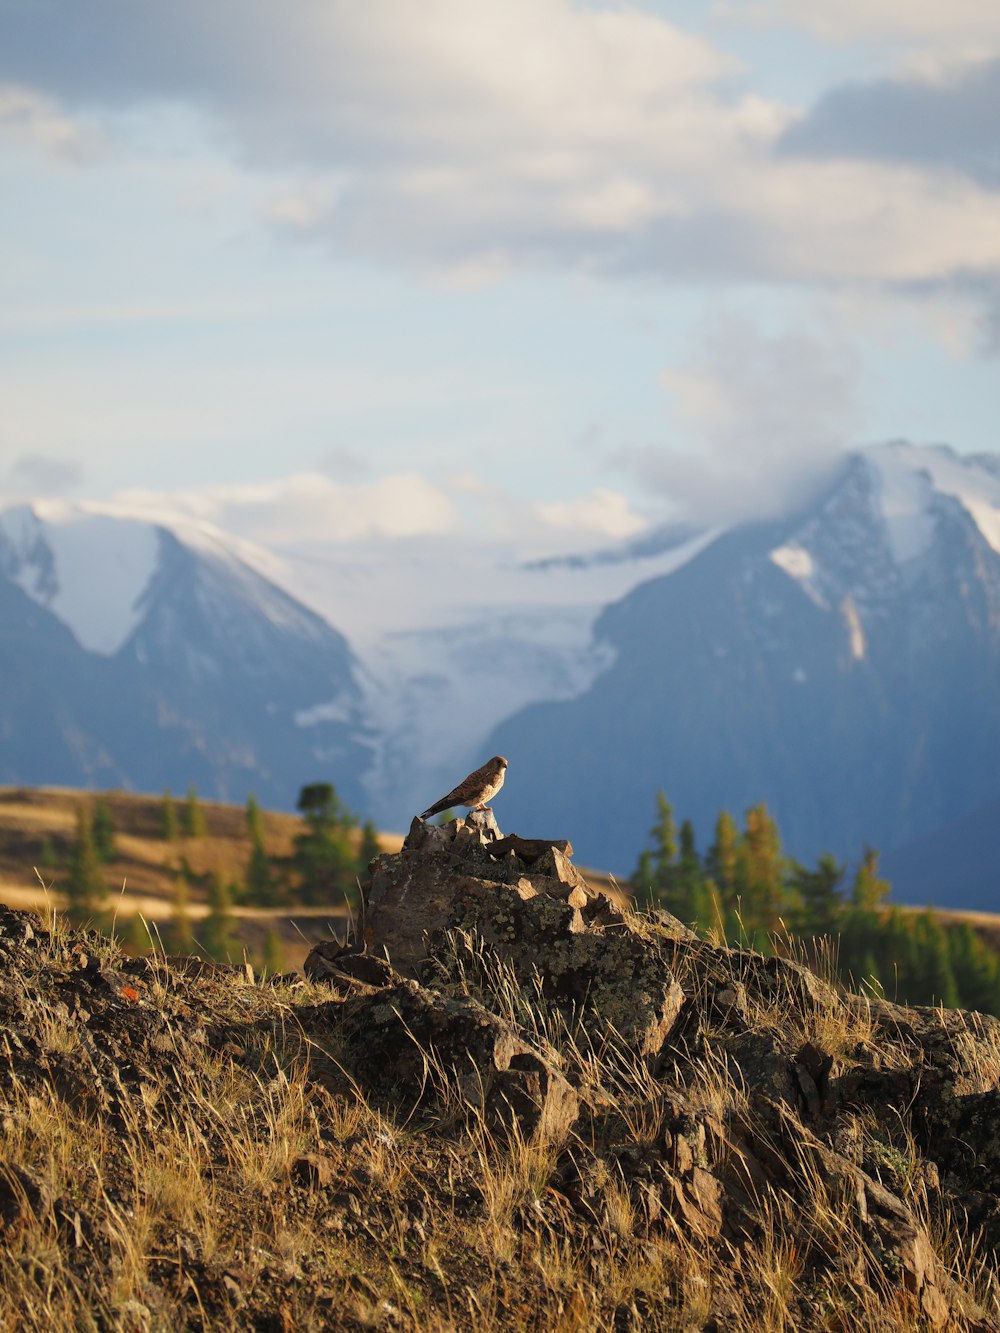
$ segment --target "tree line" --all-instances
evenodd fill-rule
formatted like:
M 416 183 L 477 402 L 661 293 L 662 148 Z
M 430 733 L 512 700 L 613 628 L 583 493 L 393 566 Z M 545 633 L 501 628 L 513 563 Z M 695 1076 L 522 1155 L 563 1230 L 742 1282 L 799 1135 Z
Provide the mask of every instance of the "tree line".
M 677 825 L 671 804 L 661 790 L 656 797 L 656 818 L 629 884 L 641 905 L 665 909 L 685 923 L 725 943 L 774 952 L 785 941 L 799 939 L 815 954 L 819 941 L 829 941 L 825 951 L 833 959 L 841 982 L 854 987 L 868 986 L 898 1002 L 968 1008 L 1000 1015 L 1000 956 L 966 923 L 944 925 L 934 910 L 906 911 L 888 902 L 891 885 L 880 876 L 878 852 L 866 847 L 854 872 L 827 852 L 811 868 L 784 853 L 777 823 L 763 802 L 746 810 L 742 829 L 727 811 L 719 813 L 707 851 L 699 853 L 690 819 Z
M 363 822 L 340 800 L 332 783 L 318 782 L 301 787 L 297 804 L 304 823 L 289 856 L 277 856 L 268 850 L 263 813 L 252 794 L 246 799 L 245 824 L 250 847 L 242 874 L 229 877 L 219 870 L 201 876 L 193 872 L 185 848 L 190 841 L 210 836 L 208 819 L 193 785 L 182 802 L 165 790 L 160 809 L 159 836 L 165 843 L 181 843 L 172 867 L 171 919 L 161 943 L 171 952 L 186 953 L 198 951 L 223 961 L 243 956 L 234 938 L 234 910 L 240 905 L 293 908 L 299 905 L 357 906 L 359 881 L 380 849 L 374 824 Z M 71 922 L 109 929 L 114 915 L 106 866 L 117 858 L 115 822 L 107 798 L 100 796 L 90 809 L 81 804 L 76 811 L 75 834 L 63 868 L 50 839 L 40 847 L 42 869 L 54 872 Z M 148 930 L 139 916 L 132 916 L 122 928 L 128 945 L 141 952 L 153 946 Z M 280 941 L 272 931 L 265 942 L 263 966 L 280 971 Z M 190 918 L 190 891 L 193 884 L 203 890 L 208 911 L 195 925 Z

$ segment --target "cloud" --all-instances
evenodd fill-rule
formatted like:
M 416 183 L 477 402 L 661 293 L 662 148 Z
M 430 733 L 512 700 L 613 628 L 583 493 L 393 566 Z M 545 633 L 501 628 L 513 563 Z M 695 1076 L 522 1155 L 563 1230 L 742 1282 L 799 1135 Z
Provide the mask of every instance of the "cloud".
M 856 416 L 856 365 L 850 349 L 835 337 L 802 332 L 766 335 L 745 318 L 720 317 L 706 335 L 699 354 L 685 365 L 663 372 L 662 381 L 672 398 L 686 448 L 643 446 L 624 451 L 619 459 L 665 500 L 675 514 L 697 522 L 718 523 L 773 516 L 804 498 L 840 457 Z
M 415 473 L 396 473 L 382 477 L 369 485 L 342 485 L 318 473 L 303 473 L 264 483 L 213 486 L 195 491 L 161 492 L 132 490 L 117 496 L 117 502 L 133 512 L 153 514 L 173 513 L 208 523 L 247 540 L 276 548 L 307 542 L 343 543 L 368 539 L 444 535 L 456 526 L 456 511 L 446 493 Z
M 10 466 L 3 480 L 5 487 L 19 493 L 35 496 L 62 496 L 83 485 L 86 473 L 78 461 L 42 454 L 19 456 Z
M 138 5 L 132 0 L 89 0 L 87 6 L 64 4 L 55 24 L 49 7 L 19 4 L 0 13 L 0 72 L 71 108 L 117 110 L 180 101 L 213 118 L 235 158 L 270 181 L 260 220 L 288 237 L 472 282 L 490 281 L 514 268 L 568 268 L 608 274 L 641 274 L 683 283 L 701 279 L 911 283 L 1000 272 L 1000 199 L 975 176 L 945 193 L 928 154 L 871 153 L 787 152 L 787 145 L 822 133 L 823 102 L 810 114 L 751 92 L 743 68 L 708 42 L 633 4 L 578 4 L 566 0 L 308 0 L 281 7 L 268 0 L 174 0 L 168 5 Z M 981 150 L 981 125 L 956 115 L 938 150 L 966 163 Z M 806 23 L 805 0 L 739 11 Z M 873 0 L 885 24 L 905 22 L 906 6 Z M 913 0 L 927 31 L 934 30 L 929 0 Z M 957 0 L 951 28 L 972 17 L 966 0 Z M 861 0 L 847 0 L 854 25 L 862 23 Z
M 627 499 L 619 493 L 603 488 L 599 488 L 574 499 L 537 504 L 534 509 L 539 519 L 549 527 L 575 533 L 582 547 L 593 537 L 617 540 L 636 535 L 647 527 L 647 520 L 636 513 Z
M 938 0 L 839 0 L 834 4 L 819 4 L 814 0 L 729 0 L 715 7 L 720 16 L 761 24 L 790 23 L 812 33 L 824 41 L 841 43 L 872 39 L 931 46 L 942 56 L 973 58 L 1000 44 L 1000 11 L 995 5 L 978 0 L 951 0 L 946 4 Z
M 107 149 L 104 139 L 94 127 L 63 112 L 52 99 L 13 83 L 0 83 L 0 136 L 26 146 L 50 158 L 69 163 L 86 163 L 101 157 Z
M 962 171 L 992 189 L 1000 186 L 1000 58 L 952 69 L 946 79 L 896 79 L 846 85 L 828 92 L 803 118 L 789 127 L 779 141 L 779 148 L 790 153 L 818 157 L 848 157 L 889 160 Z

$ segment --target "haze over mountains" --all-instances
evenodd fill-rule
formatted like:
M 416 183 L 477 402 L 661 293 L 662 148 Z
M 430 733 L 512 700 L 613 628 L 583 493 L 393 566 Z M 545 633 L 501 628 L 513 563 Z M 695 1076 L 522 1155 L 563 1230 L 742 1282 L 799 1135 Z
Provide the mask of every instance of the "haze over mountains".
M 0 512 L 0 782 L 182 790 L 193 780 L 205 795 L 241 800 L 250 789 L 265 803 L 289 809 L 303 781 L 331 778 L 347 802 L 385 827 L 404 828 L 413 814 L 492 752 L 505 753 L 511 770 L 496 810 L 504 830 L 573 838 L 580 861 L 627 874 L 635 864 L 661 787 L 706 843 L 718 812 L 766 800 L 792 853 L 810 860 L 826 849 L 851 858 L 870 842 L 906 871 L 898 898 L 993 907 L 996 884 L 983 867 L 1000 859 L 1000 832 L 973 819 L 1000 798 L 1000 460 L 896 443 L 850 456 L 818 497 L 793 515 L 716 532 L 664 531 L 612 550 L 525 564 L 500 549 L 424 539 L 261 548 L 184 517 L 112 505 L 41 503 Z M 944 883 L 921 874 L 934 858 L 906 851 L 950 826 L 981 848 Z

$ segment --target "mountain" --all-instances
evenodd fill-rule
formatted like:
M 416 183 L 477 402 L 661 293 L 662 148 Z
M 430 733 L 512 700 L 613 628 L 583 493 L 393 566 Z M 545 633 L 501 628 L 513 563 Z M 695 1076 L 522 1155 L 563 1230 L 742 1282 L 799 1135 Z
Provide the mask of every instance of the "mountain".
M 948 450 L 895 445 L 853 456 L 817 503 L 787 519 L 728 530 L 675 572 L 645 583 L 602 613 L 594 637 L 611 664 L 577 699 L 533 704 L 499 726 L 484 749 L 511 761 L 502 814 L 505 827 L 528 833 L 542 811 L 548 827 L 567 827 L 571 813 L 586 831 L 576 847 L 581 859 L 628 874 L 646 840 L 658 787 L 694 823 L 703 847 L 723 807 L 739 815 L 750 805 L 766 799 L 791 852 L 807 860 L 829 849 L 842 858 L 858 855 L 867 842 L 884 850 L 904 845 L 1000 796 L 1000 481 L 995 459 L 961 459 Z
M 361 801 L 360 775 L 367 762 L 355 660 L 343 636 L 202 531 L 181 531 L 76 507 L 41 505 L 5 511 L 0 520 L 0 782 L 182 791 L 193 781 L 204 795 L 242 801 L 251 790 L 263 802 L 289 809 L 302 783 L 337 768 L 348 804 Z
M 661 787 L 706 847 L 718 812 L 768 802 L 790 851 L 808 862 L 826 849 L 847 860 L 874 844 L 897 873 L 896 897 L 959 906 L 983 902 L 1000 849 L 996 820 L 973 837 L 963 822 L 1000 799 L 1000 461 L 897 443 L 853 454 L 799 512 L 723 530 L 660 529 L 607 549 L 526 561 L 474 537 L 254 545 L 185 514 L 117 504 L 43 502 L 0 512 L 0 782 L 183 791 L 192 780 L 206 797 L 243 801 L 249 790 L 275 808 L 288 809 L 305 781 L 330 779 L 349 806 L 397 830 L 493 752 L 511 761 L 496 811 L 505 830 L 559 837 L 572 823 L 582 861 L 626 875 L 635 867 Z M 934 889 L 915 870 L 962 831 L 973 852 Z

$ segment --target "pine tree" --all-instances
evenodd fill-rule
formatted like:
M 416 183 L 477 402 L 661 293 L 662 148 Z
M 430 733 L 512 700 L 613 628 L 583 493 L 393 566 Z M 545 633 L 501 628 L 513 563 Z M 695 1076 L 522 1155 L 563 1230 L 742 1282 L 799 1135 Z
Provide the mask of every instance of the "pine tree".
M 300 792 L 297 807 L 302 813 L 307 826 L 306 832 L 296 837 L 293 864 L 299 876 L 299 893 L 303 902 L 312 903 L 332 902 L 345 897 L 350 903 L 356 900 L 359 862 L 351 834 L 358 822 L 357 818 L 340 800 L 331 783 L 315 783 L 304 786 Z
M 165 788 L 163 795 L 162 811 L 161 818 L 162 836 L 165 841 L 175 841 L 178 836 L 178 822 L 176 808 L 170 790 Z
M 912 989 L 914 993 L 907 993 L 907 1003 L 940 1004 L 951 1009 L 959 1005 L 959 994 L 955 976 L 952 968 L 947 939 L 933 911 L 929 908 L 917 916 L 913 929 L 913 934 L 916 945 L 916 973 Z
M 745 832 L 737 847 L 735 866 L 735 887 L 742 904 L 742 913 L 745 929 L 758 945 L 764 945 L 766 934 L 777 929 L 780 924 L 784 901 L 784 866 L 778 829 L 765 804 L 761 802 L 747 810 Z
M 961 1007 L 1000 1016 L 1000 959 L 973 930 L 967 921 L 948 929 L 947 936 L 951 966 L 958 985 Z
M 175 878 L 173 888 L 171 918 L 168 934 L 171 952 L 179 954 L 189 954 L 193 952 L 195 945 L 189 914 L 189 891 L 187 877 L 179 872 Z
M 370 862 L 382 852 L 376 828 L 371 820 L 366 820 L 363 824 L 361 830 L 361 838 L 358 855 L 359 866 L 362 876 L 366 875 Z
M 879 852 L 870 847 L 866 847 L 851 890 L 851 902 L 854 908 L 860 911 L 870 913 L 878 913 L 890 892 L 890 883 L 878 877 Z
M 232 936 L 233 916 L 231 906 L 231 893 L 221 872 L 215 871 L 211 877 L 208 893 L 209 911 L 203 922 L 203 945 L 207 953 L 213 958 L 223 961 L 229 958 L 234 948 Z
M 694 829 L 690 819 L 685 819 L 680 827 L 678 860 L 674 876 L 673 894 L 676 906 L 673 910 L 683 921 L 696 923 L 705 926 L 710 924 L 710 909 L 705 898 L 705 883 L 700 860 L 696 849 Z
M 661 789 L 656 794 L 657 819 L 648 834 L 652 847 L 641 854 L 631 882 L 637 896 L 673 912 L 684 905 L 677 902 L 676 890 L 677 854 L 678 849 L 676 825 L 672 806 Z
M 263 948 L 262 968 L 265 974 L 274 975 L 283 972 L 286 966 L 285 950 L 277 931 L 272 928 L 266 932 Z
M 248 834 L 252 842 L 264 846 L 264 834 L 262 813 L 253 793 L 248 796 L 245 811 L 246 824 Z
M 272 869 L 271 862 L 261 842 L 254 840 L 245 875 L 245 901 L 260 906 L 276 906 L 280 904 L 282 896 L 279 883 Z
M 105 863 L 113 861 L 117 854 L 115 843 L 115 826 L 113 816 L 106 800 L 102 796 L 97 800 L 91 822 L 91 831 L 95 850 L 100 860 Z
M 792 868 L 791 885 L 798 899 L 796 927 L 802 934 L 815 937 L 834 934 L 842 906 L 840 887 L 846 868 L 838 864 L 832 854 L 824 853 L 820 858 L 816 869 L 811 871 L 796 863 Z
M 64 884 L 64 891 L 67 901 L 67 913 L 73 923 L 82 924 L 97 919 L 105 906 L 108 893 L 93 840 L 90 822 L 82 806 L 77 808 L 76 823 L 76 839 L 70 856 L 68 876 Z
M 38 854 L 38 866 L 43 870 L 50 872 L 59 868 L 60 860 L 54 842 L 50 836 L 44 835 L 41 841 Z
M 713 842 L 706 856 L 706 871 L 713 881 L 721 898 L 728 907 L 735 906 L 737 855 L 740 838 L 739 831 L 735 821 L 728 811 L 723 810 L 719 815 L 716 823 Z
M 148 928 L 139 913 L 128 917 L 124 932 L 124 944 L 129 954 L 135 956 L 143 955 L 151 950 L 153 946 L 152 938 Z
M 205 816 L 199 802 L 195 785 L 191 784 L 188 790 L 183 815 L 183 831 L 186 836 L 192 838 L 204 837 L 207 832 Z

